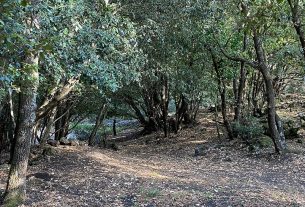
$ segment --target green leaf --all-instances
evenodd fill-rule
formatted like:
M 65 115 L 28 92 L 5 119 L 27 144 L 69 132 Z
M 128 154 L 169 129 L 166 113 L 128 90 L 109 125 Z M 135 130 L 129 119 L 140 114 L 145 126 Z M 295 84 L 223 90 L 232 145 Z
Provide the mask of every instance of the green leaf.
M 27 0 L 22 0 L 21 2 L 21 6 L 26 7 L 29 3 L 29 1 Z
M 69 31 L 68 28 L 65 28 L 63 32 L 64 35 L 68 35 Z

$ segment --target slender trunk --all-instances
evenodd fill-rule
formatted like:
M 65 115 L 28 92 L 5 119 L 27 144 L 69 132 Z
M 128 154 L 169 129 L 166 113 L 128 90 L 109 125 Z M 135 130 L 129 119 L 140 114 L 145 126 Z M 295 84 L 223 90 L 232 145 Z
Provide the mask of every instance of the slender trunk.
M 218 109 L 217 108 L 219 107 L 215 107 L 215 110 L 214 114 L 216 126 L 218 138 L 220 142 L 221 141 L 221 137 L 219 128 L 218 119 Z M 217 106 L 218 99 L 218 95 L 217 98 L 217 102 L 216 100 L 215 106 Z
M 259 64 L 259 69 L 263 76 L 265 84 L 266 90 L 266 94 L 268 114 L 268 124 L 271 137 L 274 143 L 275 149 L 277 153 L 282 153 L 286 148 L 286 144 L 284 134 L 281 132 L 282 130 L 279 126 L 281 127 L 279 117 L 277 117 L 275 105 L 275 97 L 272 77 L 270 73 L 270 70 L 267 65 L 262 43 L 258 35 L 256 30 L 253 30 L 254 35 L 253 39 L 257 57 Z
M 23 81 L 21 86 L 18 124 L 18 128 L 16 132 L 15 139 L 15 145 L 6 189 L 5 196 L 4 204 L 8 206 L 16 206 L 23 201 L 25 197 L 26 183 L 26 176 L 28 160 L 30 151 L 31 139 L 33 136 L 33 129 L 35 122 L 36 103 L 36 99 L 38 83 L 38 56 L 31 54 L 26 60 L 26 65 L 23 67 L 30 68 L 24 71 L 30 71 L 27 73 L 28 81 Z
M 117 136 L 116 125 L 116 120 L 114 117 L 113 122 L 113 128 L 112 126 L 113 130 L 113 136 Z
M 254 77 L 255 73 L 254 72 L 251 76 L 250 80 L 249 78 L 249 83 L 246 85 L 248 85 L 247 100 L 247 113 L 250 113 L 251 109 L 252 111 L 251 100 L 252 100 L 251 97 L 252 91 L 254 86 L 253 85 L 254 81 Z
M 164 136 L 167 137 L 168 137 L 168 125 L 167 121 L 168 111 L 169 97 L 169 93 L 168 82 L 167 77 L 164 77 L 163 83 L 162 96 L 162 114 L 163 124 Z
M 183 95 L 182 95 L 177 99 L 176 97 L 175 102 L 175 106 L 176 110 L 175 115 L 175 119 L 174 128 L 175 134 L 177 134 L 179 129 L 180 123 L 181 111 L 180 113 L 182 103 L 182 99 Z
M 62 124 L 61 125 L 62 119 L 62 114 L 64 113 L 63 110 L 63 106 L 61 105 L 59 105 L 56 113 L 55 128 L 55 140 L 60 140 L 60 139 L 62 136 L 62 132 L 61 128 Z
M 57 110 L 55 124 L 55 140 L 59 140 L 62 138 L 67 136 L 69 129 L 70 118 L 71 118 L 70 110 L 73 104 L 71 101 L 66 101 L 66 102 L 57 107 Z
M 20 116 L 21 112 L 20 111 L 22 107 L 21 98 L 21 93 L 19 93 L 18 96 L 18 108 L 16 121 L 16 125 L 12 139 L 10 145 L 10 159 L 9 163 L 12 163 L 13 161 L 14 153 L 16 146 L 16 138 L 19 131 Z
M 305 58 L 305 39 L 304 32 L 302 28 L 302 26 L 299 8 L 299 0 L 295 0 L 293 3 L 292 0 L 287 0 L 289 4 L 291 11 L 292 17 L 292 21 L 297 34 L 299 38 L 302 49 L 304 60 Z
M 41 145 L 45 145 L 46 144 L 49 137 L 50 137 L 50 133 L 52 128 L 52 126 L 54 123 L 54 121 L 56 113 L 56 108 L 54 108 L 51 112 L 51 113 L 47 121 L 47 123 L 44 131 L 40 141 Z
M 182 94 L 181 94 L 179 99 L 176 104 L 176 132 L 174 133 L 177 133 L 184 118 L 185 118 L 185 114 L 187 113 L 188 107 L 188 101 L 187 101 L 185 96 Z
M 100 109 L 98 116 L 97 116 L 95 125 L 88 139 L 89 141 L 89 146 L 94 146 L 96 144 L 95 140 L 96 134 L 103 120 L 102 116 L 103 118 L 105 115 L 106 108 L 106 104 L 103 104 L 101 108 Z
M 254 76 L 253 83 L 252 94 L 251 98 L 253 109 L 252 107 L 253 115 L 254 116 L 258 116 L 258 108 L 259 110 L 258 103 L 258 97 L 257 97 L 259 92 L 259 88 L 260 80 L 261 77 L 260 74 L 255 73 Z
M 243 99 L 243 93 L 245 86 L 246 76 L 245 67 L 245 63 L 243 62 L 241 62 L 240 78 L 239 82 L 238 91 L 236 102 L 234 118 L 235 121 L 239 121 L 241 112 L 241 107 Z
M 272 138 L 274 142 L 276 152 L 280 153 L 281 152 L 285 149 L 285 147 L 281 141 L 281 139 L 279 131 L 277 125 L 278 127 L 278 124 L 276 120 L 276 116 L 275 101 L 274 91 L 272 85 L 272 79 L 270 75 L 270 74 L 264 70 L 263 71 L 265 83 L 266 84 L 268 109 L 268 124 L 270 133 Z
M 10 87 L 8 90 L 7 96 L 4 97 L 0 108 L 0 154 L 2 150 L 6 150 L 12 146 L 14 141 L 14 131 L 16 126 L 14 113 L 13 106 L 12 90 Z
M 79 76 L 75 77 L 74 77 L 68 80 L 67 83 L 62 86 L 54 88 L 50 94 L 50 98 L 47 98 L 41 105 L 37 110 L 36 115 L 36 120 L 42 119 L 46 115 L 56 107 L 61 102 L 66 98 L 68 97 L 72 90 L 79 81 Z
M 13 105 L 13 92 L 11 88 L 9 88 L 8 91 L 9 102 L 10 114 L 10 121 L 12 124 L 12 128 L 15 129 L 16 125 L 14 112 Z
M 133 99 L 133 98 L 128 95 L 124 95 L 124 100 L 133 110 L 135 114 L 135 115 L 139 121 L 144 127 L 143 132 L 143 134 L 149 134 L 155 131 L 159 131 L 159 126 L 155 115 L 156 109 L 155 109 L 152 96 L 153 96 L 153 94 L 143 90 L 142 94 L 145 105 L 146 106 L 142 107 L 142 111 Z
M 6 150 L 10 148 L 12 146 L 14 135 L 15 125 L 12 117 L 10 113 L 11 109 L 11 108 L 9 105 L 9 100 L 7 101 L 5 100 L 1 108 L 0 115 L 0 155 L 2 151 L 2 150 Z
M 193 123 L 196 122 L 197 116 L 199 110 L 200 104 L 199 100 L 197 103 L 196 101 L 196 103 L 193 110 L 192 117 L 192 121 Z
M 216 58 L 216 57 L 211 49 L 210 50 L 210 51 L 212 58 L 214 69 L 216 73 L 217 79 L 218 84 L 217 85 L 221 100 L 221 109 L 224 125 L 225 126 L 228 133 L 228 137 L 231 141 L 233 138 L 233 134 L 232 130 L 231 125 L 227 117 L 227 113 L 226 96 L 226 86 L 221 73 L 219 63 Z
M 221 105 L 221 110 L 223 118 L 224 125 L 226 128 L 228 133 L 228 137 L 231 141 L 233 138 L 233 134 L 230 122 L 228 121 L 227 114 L 226 97 L 226 90 L 224 89 L 220 91 Z
M 147 121 L 146 121 L 144 116 L 141 111 L 137 106 L 135 102 L 134 102 L 132 98 L 126 95 L 124 98 L 125 102 L 133 109 L 136 116 L 140 123 L 145 126 L 147 123 Z
M 281 146 L 285 149 L 287 149 L 287 144 L 285 138 L 284 130 L 282 122 L 279 116 L 276 113 L 275 117 L 277 128 L 279 132 L 280 137 L 280 141 L 279 141 Z
M 238 86 L 237 77 L 235 76 L 233 80 L 233 91 L 235 102 L 238 98 Z
M 240 75 L 238 88 L 236 97 L 235 101 L 236 100 L 235 112 L 234 119 L 235 121 L 239 121 L 240 117 L 241 107 L 243 99 L 243 92 L 245 87 L 246 77 L 246 73 L 245 64 L 242 60 L 241 62 L 240 69 Z M 243 45 L 243 51 L 245 51 L 247 46 L 247 36 L 248 35 L 244 34 Z

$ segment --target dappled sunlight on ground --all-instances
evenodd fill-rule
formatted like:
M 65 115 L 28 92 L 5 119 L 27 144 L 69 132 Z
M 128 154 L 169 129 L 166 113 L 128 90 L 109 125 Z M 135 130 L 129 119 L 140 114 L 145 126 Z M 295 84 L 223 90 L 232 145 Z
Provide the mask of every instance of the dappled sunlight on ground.
M 169 177 L 162 175 L 155 171 L 160 169 L 160 167 L 158 167 L 150 165 L 144 164 L 146 165 L 141 165 L 135 166 L 125 162 L 124 160 L 119 160 L 108 157 L 108 156 L 101 153 L 95 152 L 91 152 L 93 153 L 88 153 L 87 156 L 96 160 L 100 161 L 104 165 L 105 165 L 117 168 L 119 171 L 127 173 L 131 173 L 136 176 L 146 178 L 162 179 L 166 179 Z
M 284 203 L 293 201 L 296 202 L 300 203 L 305 204 L 305 200 L 304 193 L 302 192 L 300 192 L 296 189 L 292 190 L 288 188 L 288 192 L 284 192 L 280 190 L 275 189 L 271 189 L 269 188 L 262 192 L 262 193 L 266 199 L 267 198 L 271 201 L 278 201 Z

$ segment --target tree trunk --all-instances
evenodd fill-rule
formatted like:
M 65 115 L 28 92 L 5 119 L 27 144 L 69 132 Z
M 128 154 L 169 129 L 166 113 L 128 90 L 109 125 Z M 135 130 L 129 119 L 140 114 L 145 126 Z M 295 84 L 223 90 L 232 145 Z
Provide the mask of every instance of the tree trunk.
M 55 124 L 55 140 L 59 140 L 62 138 L 67 136 L 69 129 L 70 118 L 71 118 L 70 110 L 73 104 L 71 101 L 66 101 L 66 102 L 58 106 L 57 109 Z
M 113 122 L 113 128 L 112 126 L 113 130 L 113 136 L 117 136 L 116 125 L 116 120 L 114 117 Z
M 240 117 L 241 110 L 241 106 L 243 99 L 243 92 L 245 87 L 246 77 L 246 73 L 245 64 L 242 60 L 241 62 L 240 69 L 240 75 L 238 88 L 236 94 L 236 103 L 234 111 L 235 111 L 234 118 L 235 121 L 239 121 Z M 247 43 L 247 36 L 248 35 L 244 34 L 243 45 L 243 51 L 247 50 L 246 49 Z
M 146 100 L 148 99 L 145 95 L 144 97 L 144 101 L 146 101 L 147 110 L 150 111 L 145 114 L 149 117 L 147 119 L 146 121 L 145 117 L 142 112 L 136 104 L 132 97 L 125 95 L 124 98 L 125 102 L 132 108 L 137 118 L 141 124 L 142 125 L 144 126 L 143 133 L 144 134 L 149 134 L 155 131 L 158 131 L 158 124 L 154 117 L 153 112 L 151 112 L 151 108 L 153 107 L 147 106 L 151 104 L 152 103 L 147 103 L 151 101 L 152 100 Z
M 179 129 L 186 112 L 187 112 L 188 108 L 188 104 L 184 95 L 182 94 L 181 93 L 179 100 L 176 100 L 176 113 L 175 117 L 176 115 L 175 128 L 175 133 L 177 133 Z
M 88 139 L 89 141 L 89 146 L 94 146 L 96 144 L 95 140 L 96 134 L 105 116 L 106 110 L 106 104 L 103 104 L 103 105 L 100 109 L 98 116 L 97 116 L 95 125 Z
M 275 100 L 274 91 L 272 85 L 272 79 L 270 75 L 264 68 L 263 70 L 262 70 L 266 86 L 268 109 L 268 124 L 270 133 L 273 140 L 274 141 L 275 149 L 277 153 L 281 153 L 286 148 L 285 143 L 285 137 L 281 137 L 280 133 L 279 132 L 278 123 L 280 123 L 276 121 L 276 115 L 277 117 L 275 106 Z
M 133 109 L 137 118 L 141 124 L 145 126 L 147 123 L 147 121 L 146 121 L 144 116 L 141 111 L 137 106 L 135 102 L 134 102 L 132 98 L 126 95 L 124 97 L 125 102 Z
M 38 75 L 38 56 L 31 54 L 26 60 L 25 71 L 30 71 L 26 75 L 28 79 L 27 81 L 23 81 L 21 86 L 19 111 L 17 127 L 15 137 L 15 146 L 6 189 L 5 193 L 5 197 L 4 204 L 8 206 L 16 206 L 22 202 L 25 198 L 26 182 L 26 175 L 31 143 L 31 139 L 33 136 L 33 128 L 35 123 L 36 103 L 36 99 L 38 83 L 39 78 Z
M 228 121 L 227 114 L 226 97 L 226 91 L 227 90 L 224 89 L 220 90 L 221 105 L 221 109 L 224 125 L 225 126 L 228 133 L 228 137 L 231 141 L 234 137 L 233 136 L 233 134 L 230 122 Z
M 62 120 L 63 112 L 64 114 L 63 109 L 64 108 L 60 105 L 59 105 L 56 113 L 55 128 L 55 140 L 60 140 L 60 139 L 62 136 L 62 132 L 61 128 L 62 124 L 61 125 Z
M 0 111 L 0 154 L 2 150 L 7 150 L 8 148 L 12 148 L 12 147 L 14 140 L 14 131 L 16 127 L 14 110 L 13 107 L 13 99 L 12 90 L 10 87 L 8 90 L 7 96 L 6 96 L 1 104 Z M 10 157 L 10 162 L 12 159 L 12 154 Z
M 162 96 L 161 101 L 162 99 L 162 112 L 163 126 L 164 136 L 167 137 L 168 137 L 168 123 L 167 119 L 168 113 L 169 95 L 168 81 L 167 77 L 163 77 L 163 83 Z
M 304 60 L 305 58 L 305 42 L 304 31 L 302 30 L 302 26 L 299 8 L 299 0 L 294 0 L 294 2 L 291 1 L 293 0 L 287 0 L 289 4 L 291 10 L 292 16 L 292 21 L 297 34 L 299 38 L 302 49 Z
M 219 63 L 216 58 L 216 57 L 213 52 L 212 49 L 209 49 L 210 53 L 211 53 L 214 69 L 216 73 L 217 79 L 218 84 L 217 85 L 221 100 L 221 109 L 224 125 L 226 129 L 228 134 L 228 137 L 231 141 L 234 137 L 233 136 L 233 132 L 231 126 L 231 125 L 227 117 L 227 113 L 226 96 L 226 86 L 221 73 Z
M 65 84 L 58 87 L 54 88 L 50 94 L 50 97 L 44 100 L 40 107 L 37 110 L 36 114 L 36 118 L 37 122 L 40 118 L 41 119 L 57 106 L 61 102 L 66 98 L 68 97 L 72 90 L 79 81 L 79 76 L 75 77 L 74 77 L 68 80 Z
M 54 121 L 56 113 L 56 108 L 54 108 L 51 112 L 50 116 L 48 117 L 46 126 L 42 136 L 40 142 L 41 145 L 45 145 L 46 144 L 49 137 L 50 137 L 50 133 L 52 128 L 52 126 L 54 123 Z
M 252 104 L 252 108 L 253 116 L 258 117 L 260 117 L 262 115 L 261 112 L 261 108 L 259 107 L 259 103 L 258 103 L 260 98 L 259 96 L 262 90 L 261 91 L 262 87 L 260 87 L 264 84 L 264 80 L 261 80 L 261 72 L 258 72 L 254 74 L 253 80 L 252 84 L 253 84 L 251 100 Z
M 221 137 L 219 128 L 218 119 L 218 109 L 217 105 L 218 101 L 218 97 L 217 95 L 217 100 L 215 104 L 216 107 L 215 108 L 214 116 L 215 120 L 217 133 L 219 141 L 221 141 Z
M 0 112 L 0 153 L 5 150 L 9 149 L 13 142 L 14 134 L 14 129 L 15 129 L 12 123 L 11 122 L 11 118 L 9 114 L 10 109 L 9 104 L 4 102 L 2 108 L 2 109 Z
M 268 124 L 271 137 L 274 143 L 275 149 L 277 153 L 282 153 L 286 148 L 286 144 L 284 135 L 282 131 L 280 122 L 279 117 L 277 117 L 275 105 L 275 97 L 273 85 L 273 80 L 271 75 L 270 70 L 267 65 L 263 48 L 262 43 L 258 35 L 256 30 L 253 30 L 254 35 L 253 39 L 257 57 L 257 59 L 259 63 L 258 67 L 263 76 L 265 84 L 266 89 L 266 93 L 268 116 Z

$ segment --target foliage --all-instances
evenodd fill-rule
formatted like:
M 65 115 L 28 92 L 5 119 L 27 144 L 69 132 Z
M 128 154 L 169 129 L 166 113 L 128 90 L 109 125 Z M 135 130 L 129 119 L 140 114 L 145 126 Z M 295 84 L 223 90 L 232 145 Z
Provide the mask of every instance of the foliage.
M 146 196 L 146 197 L 150 198 L 154 198 L 160 195 L 161 195 L 161 190 L 156 188 L 150 188 L 148 189 L 142 189 L 141 191 L 143 192 L 140 192 Z
M 235 136 L 239 137 L 244 140 L 247 141 L 260 137 L 264 132 L 263 126 L 258 118 L 250 116 L 246 116 L 248 117 L 244 117 L 238 122 L 234 122 L 232 126 L 235 134 Z
M 304 31 L 305 17 L 302 12 L 305 6 L 302 1 L 290 0 L 265 1 L 261 0 L 244 1 L 236 0 L 229 1 L 217 0 L 148 0 L 144 1 L 126 0 L 32 0 L 0 0 L 0 117 L 10 116 L 5 123 L 0 122 L 0 129 L 9 129 L 11 133 L 0 131 L 0 144 L 8 134 L 27 134 L 20 130 L 26 126 L 33 126 L 36 121 L 34 129 L 23 129 L 29 132 L 40 131 L 49 128 L 48 136 L 54 124 L 56 133 L 62 137 L 69 131 L 69 123 L 77 123 L 80 119 L 90 122 L 76 126 L 75 132 L 84 131 L 88 133 L 93 130 L 91 123 L 100 114 L 105 113 L 102 106 L 107 106 L 107 118 L 120 117 L 137 118 L 149 132 L 163 129 L 166 137 L 168 125 L 177 132 L 180 124 L 190 119 L 194 122 L 199 108 L 214 104 L 221 114 L 230 139 L 232 129 L 236 136 L 251 144 L 267 147 L 273 141 L 277 152 L 284 151 L 276 145 L 285 145 L 284 135 L 296 137 L 298 128 L 289 128 L 285 134 L 281 129 L 276 111 L 276 101 L 286 92 L 301 93 L 303 86 L 305 48 Z M 262 136 L 264 130 L 261 121 L 257 117 L 267 110 L 269 131 L 272 139 Z M 31 102 L 31 115 L 24 118 L 21 108 Z M 32 143 L 20 139 L 16 144 L 20 152 Z M 152 189 L 146 193 L 148 197 L 158 196 L 158 189 Z M 39 65 L 33 65 L 33 61 L 28 60 L 34 57 L 39 57 Z M 110 132 L 109 128 L 97 131 L 100 134 Z M 218 130 L 218 121 L 217 110 L 214 115 Z M 42 115 L 35 119 L 35 112 Z M 234 121 L 231 115 L 234 110 Z
M 44 3 L 41 16 L 43 16 L 41 30 L 43 42 L 47 42 L 47 48 L 51 50 L 44 54 L 45 65 L 44 69 L 48 76 L 51 74 L 59 80 L 63 78 L 67 79 L 72 76 L 82 75 L 100 88 L 102 92 L 105 88 L 114 91 L 121 87 L 123 83 L 127 83 L 137 78 L 137 68 L 141 66 L 142 58 L 141 51 L 137 49 L 137 40 L 136 31 L 132 22 L 115 14 L 115 7 L 103 5 L 103 1 L 85 1 L 80 0 L 67 2 L 65 1 L 57 1 Z
M 80 123 L 82 124 L 78 124 L 73 130 L 76 134 L 84 134 L 82 133 L 90 134 L 90 133 L 94 127 L 95 126 L 89 123 Z M 113 130 L 112 126 L 104 126 L 106 125 L 102 126 L 101 127 L 98 131 L 98 136 L 111 135 L 112 135 L 113 131 L 111 130 Z M 116 129 L 118 133 L 119 133 L 125 130 L 126 129 L 130 128 L 130 126 L 116 126 Z

